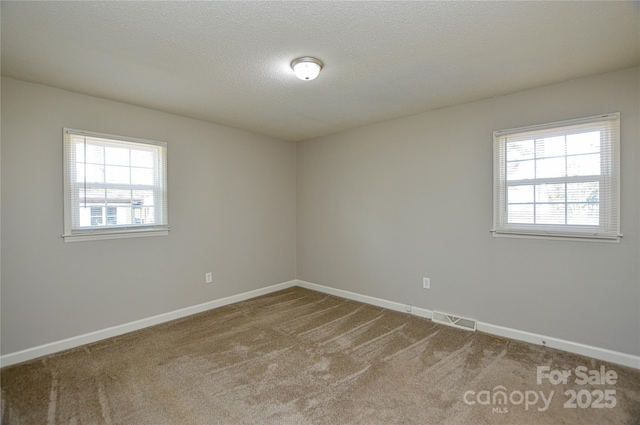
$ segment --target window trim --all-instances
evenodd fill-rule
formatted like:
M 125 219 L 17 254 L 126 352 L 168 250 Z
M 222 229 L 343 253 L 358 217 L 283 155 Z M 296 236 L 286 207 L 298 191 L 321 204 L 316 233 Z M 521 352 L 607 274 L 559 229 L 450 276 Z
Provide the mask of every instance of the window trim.
M 584 241 L 612 242 L 617 244 L 622 236 L 620 230 L 620 113 L 612 113 L 595 116 L 503 130 L 494 131 L 493 152 L 494 165 L 493 170 L 493 227 L 490 231 L 494 237 L 503 237 Z M 609 201 L 600 200 L 599 207 L 608 209 L 604 212 L 604 222 L 597 226 L 582 225 L 526 224 L 507 224 L 507 197 L 505 193 L 508 189 L 507 178 L 501 173 L 506 173 L 506 157 L 503 152 L 506 147 L 506 141 L 505 137 L 530 132 L 544 132 L 565 127 L 602 122 L 611 121 L 607 126 L 612 133 L 609 138 L 610 144 L 605 150 L 609 158 L 607 163 L 611 169 L 601 172 L 599 180 L 607 182 Z M 569 183 L 573 180 L 581 180 L 582 176 L 559 178 L 564 179 L 565 183 Z M 531 184 L 550 179 L 540 178 L 533 178 Z M 571 134 L 568 130 L 563 134 Z
M 83 130 L 74 129 L 64 127 L 63 132 L 63 213 L 64 221 L 63 226 L 64 232 L 62 236 L 65 242 L 79 242 L 83 241 L 116 239 L 137 237 L 164 236 L 169 234 L 168 199 L 168 179 L 167 144 L 162 142 Z M 70 177 L 70 160 L 67 147 L 68 142 L 67 135 L 75 135 L 92 137 L 120 142 L 150 145 L 160 147 L 162 157 L 160 161 L 163 166 L 161 172 L 163 206 L 159 206 L 163 211 L 163 220 L 165 224 L 141 225 L 129 225 L 110 227 L 74 229 L 72 223 L 72 210 L 74 203 L 72 199 Z M 108 214 L 105 210 L 102 217 L 106 220 Z

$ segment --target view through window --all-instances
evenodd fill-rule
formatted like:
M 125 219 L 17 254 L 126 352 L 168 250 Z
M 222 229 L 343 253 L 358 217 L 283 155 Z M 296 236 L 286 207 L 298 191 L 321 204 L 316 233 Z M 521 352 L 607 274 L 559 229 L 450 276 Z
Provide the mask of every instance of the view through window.
M 95 235 L 136 233 L 168 229 L 166 178 L 166 144 L 70 129 L 65 129 L 65 237 Z
M 619 237 L 618 189 L 619 181 L 618 135 L 619 117 L 617 113 L 603 116 L 540 126 L 494 132 L 495 165 L 494 174 L 495 209 L 494 214 L 494 233 L 503 233 L 574 237 L 615 238 Z

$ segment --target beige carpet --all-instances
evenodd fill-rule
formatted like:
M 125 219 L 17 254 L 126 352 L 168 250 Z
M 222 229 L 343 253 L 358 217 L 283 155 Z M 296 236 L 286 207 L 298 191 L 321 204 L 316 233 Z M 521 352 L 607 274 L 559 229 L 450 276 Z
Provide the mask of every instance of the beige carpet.
M 192 424 L 476 424 L 640 424 L 640 371 L 546 348 L 438 325 L 428 320 L 303 289 L 293 288 L 1 370 L 2 424 L 129 424 L 133 425 Z M 600 371 L 601 366 L 617 375 L 616 383 L 578 385 L 577 367 Z M 547 366 L 553 378 L 563 370 L 573 371 L 566 384 L 537 383 L 537 366 Z M 564 391 L 574 391 L 578 399 L 573 403 Z

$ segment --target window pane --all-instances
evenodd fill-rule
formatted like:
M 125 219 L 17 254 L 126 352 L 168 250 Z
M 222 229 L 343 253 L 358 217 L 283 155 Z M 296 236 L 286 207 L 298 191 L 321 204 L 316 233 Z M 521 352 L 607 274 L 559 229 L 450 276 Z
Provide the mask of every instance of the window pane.
M 567 224 L 574 225 L 586 225 L 595 226 L 599 225 L 599 204 L 590 204 L 584 203 L 582 204 L 567 204 Z
M 76 161 L 80 161 L 83 163 L 85 162 L 84 153 L 84 143 L 82 143 L 76 142 L 74 146 L 75 150 L 75 155 Z
M 534 185 L 520 185 L 518 186 L 512 186 L 508 187 L 508 198 L 507 202 L 510 204 L 519 203 L 534 203 Z
M 508 205 L 508 223 L 513 224 L 517 223 L 520 224 L 534 224 L 534 206 L 525 204 L 514 204 L 512 205 Z
M 599 131 L 590 132 L 568 135 L 567 138 L 567 155 L 581 154 L 586 153 L 600 153 L 600 143 L 601 137 Z
M 107 200 L 107 204 L 112 205 L 116 204 L 129 206 L 131 203 L 131 191 L 126 189 L 107 189 L 106 194 Z
M 542 139 L 536 139 L 536 158 L 548 157 L 565 156 L 565 136 L 559 136 Z
M 154 209 L 149 207 L 136 207 L 132 209 L 133 213 L 133 217 L 134 223 L 139 224 L 155 224 L 154 215 Z
M 131 179 L 132 179 L 131 183 L 135 185 L 154 185 L 154 174 L 152 169 L 146 168 L 131 168 Z
M 101 188 L 93 188 L 89 187 L 85 190 L 81 189 L 80 192 L 80 198 L 79 200 L 81 204 L 105 204 L 105 189 Z M 84 197 L 86 193 L 86 198 Z
M 107 195 L 107 202 L 110 206 L 107 209 L 107 225 L 123 225 L 132 224 L 131 217 L 131 190 L 125 189 L 107 189 L 106 193 Z
M 106 147 L 105 150 L 105 163 L 111 165 L 118 165 L 129 166 L 129 149 L 124 148 Z
M 78 176 L 78 180 L 84 180 L 84 166 L 85 162 L 91 164 L 98 165 L 102 165 L 104 161 L 104 151 L 102 147 L 89 144 L 86 145 L 86 158 L 85 155 L 85 142 L 76 142 L 75 145 L 76 174 Z
M 591 154 L 589 155 L 580 155 L 567 157 L 568 176 L 572 176 L 601 175 L 600 166 L 600 154 Z
M 536 185 L 536 202 L 565 202 L 565 184 L 543 184 L 541 185 Z
M 536 224 L 565 224 L 565 204 L 536 204 Z
M 511 162 L 507 163 L 507 180 L 517 180 L 534 179 L 534 160 L 528 161 Z
M 599 203 L 599 182 L 582 182 L 580 183 L 571 183 L 567 184 L 567 202 L 588 203 Z
M 153 168 L 154 164 L 154 154 L 149 151 L 135 150 L 131 150 L 131 166 L 140 167 Z
M 534 159 L 534 140 L 526 140 L 526 141 L 508 142 L 506 146 L 506 151 L 507 161 Z
M 126 207 L 119 207 L 118 209 L 117 220 L 117 224 L 120 225 L 126 225 L 135 224 L 133 218 L 132 213 L 132 209 L 131 205 Z
M 87 144 L 86 149 L 86 162 L 93 164 L 104 164 L 104 148 L 101 146 L 91 145 L 93 144 Z M 79 156 L 77 160 L 84 160 L 83 156 Z M 83 144 L 78 144 L 81 146 Z
M 130 167 L 114 166 L 106 166 L 106 183 L 125 184 L 130 184 Z
M 86 182 L 91 183 L 104 183 L 104 166 L 102 165 L 90 164 L 86 164 Z
M 546 178 L 565 177 L 565 157 L 557 158 L 544 159 L 536 161 L 536 178 Z
M 76 163 L 76 182 L 84 182 L 85 180 L 85 164 L 83 163 Z
M 136 205 L 153 206 L 154 204 L 154 194 L 152 190 L 133 190 L 132 193 L 132 205 Z
M 79 210 L 80 226 L 83 227 L 87 227 L 91 225 L 91 209 L 88 207 L 81 207 Z

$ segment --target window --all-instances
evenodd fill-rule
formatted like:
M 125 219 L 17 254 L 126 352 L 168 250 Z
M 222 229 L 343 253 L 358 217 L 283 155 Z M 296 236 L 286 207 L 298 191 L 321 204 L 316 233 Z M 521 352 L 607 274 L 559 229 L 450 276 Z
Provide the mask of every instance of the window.
M 620 236 L 619 206 L 619 113 L 494 132 L 494 227 L 492 231 L 495 236 L 521 236 L 567 238 L 581 238 L 618 241 Z
M 65 184 L 64 241 L 78 241 L 94 239 L 105 239 L 140 236 L 166 235 L 168 231 L 167 164 L 166 144 L 162 143 L 64 128 L 64 174 Z

